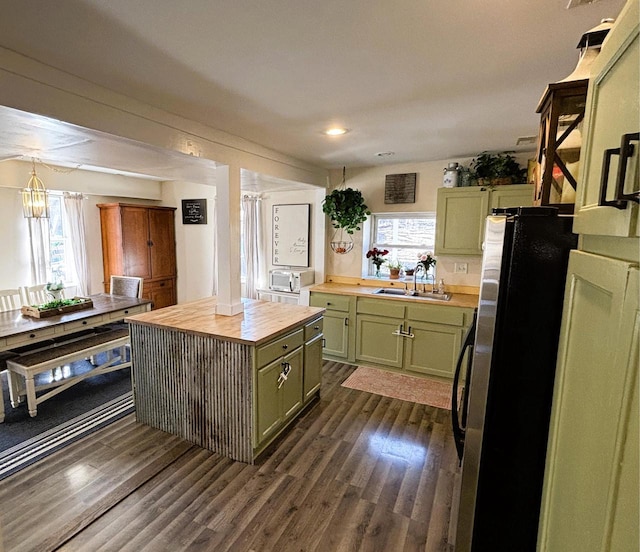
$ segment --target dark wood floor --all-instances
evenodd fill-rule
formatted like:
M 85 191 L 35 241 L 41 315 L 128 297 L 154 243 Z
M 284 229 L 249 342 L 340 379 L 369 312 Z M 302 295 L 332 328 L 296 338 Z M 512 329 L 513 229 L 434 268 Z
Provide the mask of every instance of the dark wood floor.
M 255 466 L 235 462 L 138 423 L 130 416 L 0 483 L 0 520 L 6 552 L 56 550 L 69 551 L 256 551 L 421 551 L 438 552 L 452 551 L 454 540 L 451 519 L 456 517 L 453 496 L 457 496 L 460 476 L 449 424 L 449 411 L 365 393 L 339 386 L 355 367 L 337 363 L 325 362 L 322 398 Z

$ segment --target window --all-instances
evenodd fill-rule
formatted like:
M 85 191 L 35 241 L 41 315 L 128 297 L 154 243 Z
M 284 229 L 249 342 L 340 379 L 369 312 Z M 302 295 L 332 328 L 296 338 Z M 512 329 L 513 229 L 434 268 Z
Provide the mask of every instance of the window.
M 49 281 L 54 282 L 61 281 L 66 284 L 74 283 L 76 279 L 74 266 L 72 249 L 70 245 L 65 222 L 65 212 L 63 199 L 61 195 L 50 193 L 49 196 L 50 216 L 49 223 L 49 264 L 48 269 L 49 277 Z
M 436 220 L 435 213 L 394 213 L 390 214 L 373 214 L 371 220 L 371 231 L 370 248 L 387 249 L 390 253 L 385 256 L 385 260 L 397 259 L 407 268 L 414 268 L 417 263 L 419 253 L 426 251 L 433 252 L 435 243 L 435 224 Z M 368 264 L 367 274 L 371 275 L 375 274 L 375 268 L 371 262 L 365 259 Z M 381 274 L 389 274 L 389 269 L 384 264 L 381 268 Z

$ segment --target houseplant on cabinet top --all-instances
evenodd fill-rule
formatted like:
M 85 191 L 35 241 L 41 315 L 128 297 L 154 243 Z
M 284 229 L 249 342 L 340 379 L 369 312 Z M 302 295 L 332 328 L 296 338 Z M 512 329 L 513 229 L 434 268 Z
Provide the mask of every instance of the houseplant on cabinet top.
M 526 183 L 527 169 L 520 166 L 513 156 L 506 152 L 502 153 L 495 153 L 483 152 L 472 160 L 471 167 L 473 172 L 473 176 L 477 181 L 478 185 L 492 187 L 496 185 L 506 185 L 522 183 Z

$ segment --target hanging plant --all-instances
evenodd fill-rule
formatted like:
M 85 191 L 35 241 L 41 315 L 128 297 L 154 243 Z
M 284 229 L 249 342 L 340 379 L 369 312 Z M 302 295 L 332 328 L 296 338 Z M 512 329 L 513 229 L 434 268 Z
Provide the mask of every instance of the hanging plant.
M 322 205 L 323 212 L 329 216 L 334 228 L 345 230 L 349 235 L 355 232 L 361 230 L 360 224 L 362 224 L 371 213 L 364 201 L 362 194 L 360 191 L 349 188 L 344 188 L 345 180 L 345 170 L 343 167 L 343 181 L 341 187 L 337 188 L 326 197 Z

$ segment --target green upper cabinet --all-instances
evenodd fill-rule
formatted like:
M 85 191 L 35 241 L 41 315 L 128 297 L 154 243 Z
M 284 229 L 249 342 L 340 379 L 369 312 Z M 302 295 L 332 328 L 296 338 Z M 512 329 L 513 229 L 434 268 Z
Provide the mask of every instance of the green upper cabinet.
M 524 206 L 531 206 L 533 202 L 533 189 L 531 185 L 526 185 L 499 186 L 493 189 L 481 187 L 439 188 L 437 200 L 435 255 L 482 255 L 482 243 L 484 235 L 484 227 L 486 218 L 493 208 L 502 208 Z
M 435 255 L 482 255 L 482 240 L 485 218 L 489 210 L 489 190 L 481 187 L 464 187 L 460 188 L 439 188 L 437 200 Z
M 520 185 L 499 186 L 490 191 L 490 211 L 496 208 L 504 208 L 524 206 L 533 206 L 533 200 L 534 186 L 527 184 Z
M 635 139 L 630 142 L 634 149 L 626 165 L 624 191 L 629 194 L 640 190 L 639 175 L 640 154 L 637 134 L 640 129 L 639 97 L 640 93 L 640 54 L 638 21 L 640 17 L 637 1 L 627 3 L 605 41 L 600 53 L 592 65 L 585 116 L 586 133 L 584 155 L 580 166 L 581 174 L 578 181 L 574 227 L 574 233 L 628 237 L 638 236 L 638 204 L 631 201 L 622 203 L 623 210 L 612 206 L 599 206 L 601 179 L 608 181 L 606 199 L 612 200 L 618 179 L 621 157 L 619 150 L 623 137 L 635 134 Z M 602 176 L 606 151 L 610 152 L 610 169 L 607 175 Z

